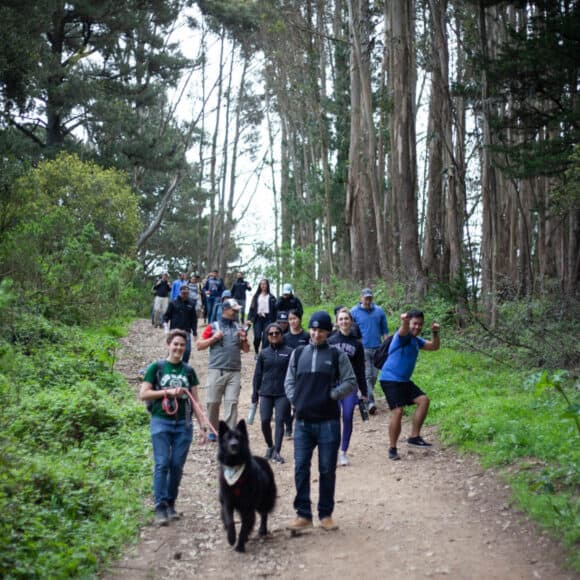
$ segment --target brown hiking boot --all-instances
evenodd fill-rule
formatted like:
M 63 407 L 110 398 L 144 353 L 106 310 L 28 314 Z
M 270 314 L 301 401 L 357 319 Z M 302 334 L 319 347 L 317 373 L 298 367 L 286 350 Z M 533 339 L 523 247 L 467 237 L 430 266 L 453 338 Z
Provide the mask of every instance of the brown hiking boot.
M 305 517 L 298 516 L 295 520 L 288 525 L 287 528 L 292 531 L 301 531 L 312 527 L 313 525 L 311 519 L 303 518 Z
M 326 531 L 330 531 L 338 529 L 338 526 L 330 516 L 323 518 L 320 521 L 320 527 Z

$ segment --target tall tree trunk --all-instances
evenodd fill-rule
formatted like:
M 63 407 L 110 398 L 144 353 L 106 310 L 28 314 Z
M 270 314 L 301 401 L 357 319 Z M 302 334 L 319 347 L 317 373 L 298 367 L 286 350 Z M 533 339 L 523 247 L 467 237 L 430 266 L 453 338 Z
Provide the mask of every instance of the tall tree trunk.
M 208 260 L 208 269 L 216 268 L 215 262 L 216 240 L 216 198 L 219 194 L 219 186 L 217 172 L 216 168 L 217 164 L 217 142 L 219 131 L 221 116 L 221 105 L 223 90 L 223 70 L 225 43 L 226 39 L 225 34 L 225 28 L 222 27 L 220 35 L 220 50 L 218 76 L 218 92 L 216 102 L 216 117 L 212 139 L 210 159 L 210 190 L 209 195 L 210 207 L 207 254 Z
M 385 224 L 382 208 L 383 202 L 382 176 L 378 176 L 378 157 L 376 131 L 373 116 L 374 111 L 370 69 L 371 47 L 369 24 L 369 0 L 348 0 L 351 30 L 353 67 L 360 77 L 360 117 L 363 148 L 361 150 L 363 170 L 367 176 L 374 219 L 374 226 L 377 250 L 368 256 L 365 265 L 366 271 L 372 271 L 376 262 L 372 255 L 378 257 L 379 276 L 385 276 L 388 270 L 386 243 L 384 228 Z
M 497 215 L 499 210 L 498 202 L 496 169 L 493 164 L 491 149 L 493 142 L 493 136 L 491 128 L 492 118 L 492 111 L 489 99 L 489 92 L 486 68 L 489 58 L 486 9 L 483 0 L 480 0 L 479 15 L 479 27 L 481 48 L 484 64 L 481 70 L 481 85 L 483 144 L 481 156 L 482 212 L 481 269 L 482 273 L 481 286 L 483 311 L 487 322 L 491 327 L 495 327 L 497 320 L 497 305 L 498 243 L 499 236 Z
M 393 100 L 391 126 L 392 177 L 393 189 L 399 210 L 401 241 L 401 262 L 404 268 L 402 275 L 406 288 L 408 299 L 423 297 L 425 289 L 424 277 L 421 265 L 418 238 L 417 215 L 417 193 L 414 104 L 415 94 L 415 65 L 413 39 L 414 4 L 413 0 L 401 0 L 391 3 L 390 23 L 392 36 L 393 68 L 390 75 L 393 88 Z

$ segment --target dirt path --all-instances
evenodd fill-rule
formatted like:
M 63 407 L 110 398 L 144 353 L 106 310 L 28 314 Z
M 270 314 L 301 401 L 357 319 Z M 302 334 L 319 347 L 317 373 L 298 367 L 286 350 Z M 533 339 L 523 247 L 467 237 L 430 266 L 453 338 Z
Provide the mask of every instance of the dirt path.
M 224 579 L 265 577 L 290 578 L 404 578 L 408 580 L 445 577 L 461 579 L 574 579 L 579 575 L 562 570 L 563 555 L 561 549 L 511 508 L 508 489 L 491 470 L 484 470 L 476 462 L 438 444 L 434 430 L 427 428 L 424 435 L 436 444 L 428 451 L 410 449 L 400 444 L 401 462 L 391 462 L 386 457 L 387 409 L 384 400 L 379 402 L 379 412 L 364 425 L 357 416 L 350 450 L 351 466 L 338 468 L 335 518 L 341 529 L 328 533 L 316 528 L 298 537 L 292 537 L 284 528 L 294 516 L 292 502 L 294 497 L 292 442 L 285 439 L 282 452 L 288 463 L 273 466 L 279 491 L 278 505 L 270 521 L 271 536 L 263 541 L 252 535 L 245 554 L 235 553 L 227 543 L 219 517 L 217 486 L 216 444 L 191 448 L 177 506 L 185 517 L 166 528 L 146 527 L 142 530 L 140 544 L 128 549 L 125 557 L 115 564 L 106 579 L 185 578 L 197 576 Z M 134 381 L 136 370 L 165 354 L 163 332 L 153 329 L 148 321 L 137 321 L 123 343 L 118 368 Z M 242 391 L 240 417 L 246 416 L 250 398 L 253 369 L 253 354 L 243 356 Z M 257 421 L 249 429 L 254 454 L 263 454 L 265 447 Z M 207 354 L 194 352 L 191 360 L 204 386 L 207 366 Z M 403 424 L 402 441 L 408 434 L 408 424 Z M 317 498 L 317 483 L 313 484 L 314 506 Z M 150 461 L 150 452 L 142 460 Z

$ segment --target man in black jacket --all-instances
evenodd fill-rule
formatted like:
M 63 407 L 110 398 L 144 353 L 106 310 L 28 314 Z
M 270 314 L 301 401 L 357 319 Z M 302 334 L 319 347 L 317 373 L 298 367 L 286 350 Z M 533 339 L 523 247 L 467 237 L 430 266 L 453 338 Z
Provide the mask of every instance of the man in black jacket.
M 302 319 L 303 313 L 303 306 L 299 298 L 296 297 L 293 292 L 293 288 L 291 284 L 287 283 L 283 285 L 282 296 L 277 300 L 276 307 L 276 311 L 283 311 L 288 312 L 291 310 L 296 310 Z
M 195 304 L 189 297 L 190 290 L 187 284 L 181 286 L 179 295 L 174 301 L 170 302 L 169 306 L 166 311 L 164 317 L 165 322 L 169 323 L 170 330 L 177 329 L 185 331 L 187 335 L 186 348 L 183 357 L 183 362 L 188 363 L 191 351 L 191 332 L 197 324 L 197 318 Z
M 328 532 L 338 527 L 332 518 L 336 477 L 337 456 L 340 443 L 340 410 L 338 401 L 349 395 L 357 386 L 356 378 L 348 357 L 345 353 L 329 346 L 326 338 L 332 329 L 331 317 L 324 311 L 318 311 L 311 316 L 309 324 L 311 343 L 296 349 L 292 354 L 285 380 L 285 392 L 295 409 L 294 448 L 296 497 L 293 504 L 298 516 L 288 527 L 293 531 L 299 531 L 312 526 L 312 510 L 310 496 L 310 471 L 313 452 L 318 446 L 319 468 L 319 491 L 318 514 L 321 527 Z
M 240 271 L 236 275 L 236 279 L 232 286 L 231 291 L 232 296 L 238 303 L 241 307 L 240 314 L 240 320 L 243 325 L 245 318 L 246 292 L 251 291 L 251 288 L 248 282 L 244 280 L 244 273 Z

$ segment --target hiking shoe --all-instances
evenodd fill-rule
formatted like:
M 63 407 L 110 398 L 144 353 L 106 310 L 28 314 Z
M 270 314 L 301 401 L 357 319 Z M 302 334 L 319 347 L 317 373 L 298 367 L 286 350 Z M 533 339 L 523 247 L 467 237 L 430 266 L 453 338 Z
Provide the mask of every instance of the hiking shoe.
M 284 458 L 278 453 L 276 452 L 274 452 L 271 458 L 272 462 L 279 464 L 284 464 L 285 462 Z
M 407 440 L 407 444 L 422 447 L 430 447 L 433 445 L 432 444 L 425 441 L 421 436 L 416 436 L 418 437 L 409 437 Z
M 339 465 L 342 466 L 348 466 L 350 465 L 350 461 L 346 452 L 341 451 L 339 455 Z
M 169 506 L 166 511 L 168 520 L 172 521 L 181 519 L 181 515 L 175 510 L 174 506 Z
M 155 509 L 155 524 L 159 526 L 166 526 L 169 524 L 168 511 L 167 505 L 165 502 L 161 502 Z
M 265 453 L 264 458 L 268 460 L 269 460 L 273 459 L 274 449 L 274 447 L 268 447 Z
M 287 528 L 292 531 L 301 531 L 307 529 L 312 528 L 313 524 L 311 519 L 305 518 L 298 515 L 295 520 L 288 525 Z
M 330 516 L 323 518 L 320 521 L 320 526 L 323 530 L 328 531 L 330 531 L 338 529 L 338 526 Z
M 392 460 L 399 460 L 401 459 L 399 455 L 398 454 L 396 446 L 391 448 L 389 448 L 388 455 L 389 459 Z
M 375 415 L 377 411 L 377 408 L 374 402 L 370 402 L 368 406 L 368 413 L 371 415 Z
M 211 442 L 215 442 L 217 441 L 217 437 L 213 432 L 209 432 L 207 436 L 207 441 Z

